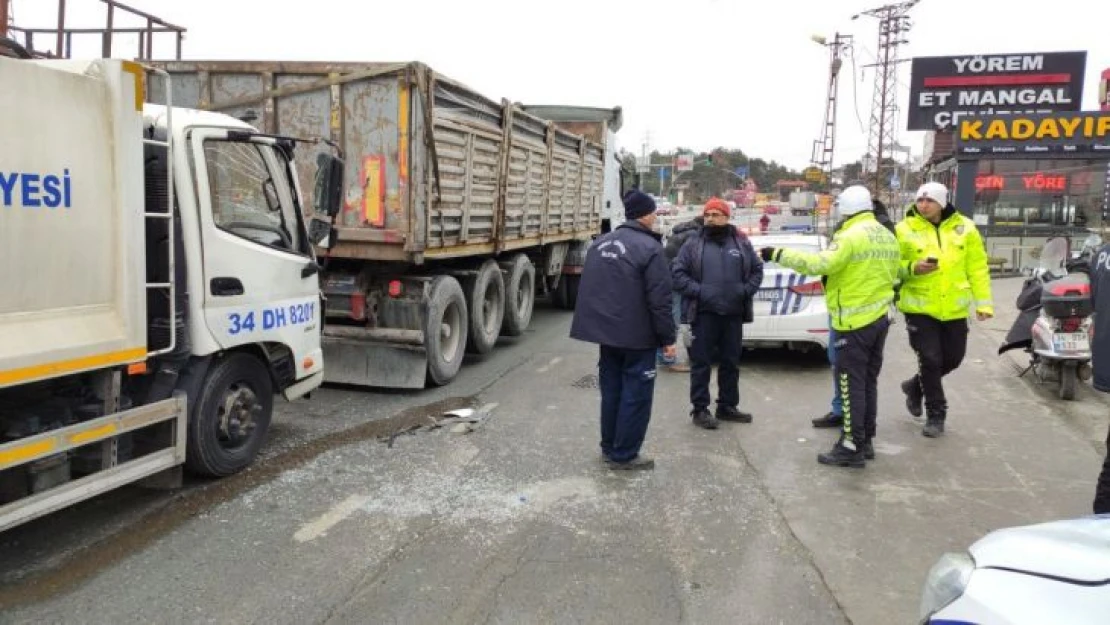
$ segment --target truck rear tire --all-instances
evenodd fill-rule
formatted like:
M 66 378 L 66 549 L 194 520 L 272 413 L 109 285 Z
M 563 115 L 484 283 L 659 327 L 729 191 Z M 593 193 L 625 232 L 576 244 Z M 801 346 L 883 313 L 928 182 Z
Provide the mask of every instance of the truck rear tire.
M 213 363 L 201 385 L 189 417 L 186 450 L 186 468 L 192 473 L 204 476 L 221 477 L 239 472 L 253 462 L 265 439 L 272 416 L 273 400 L 273 384 L 268 369 L 260 360 L 246 353 L 233 353 Z
M 580 281 L 580 276 L 574 275 L 562 275 L 556 288 L 553 294 L 553 304 L 558 308 L 564 310 L 574 310 L 576 305 L 578 288 Z
M 468 334 L 468 320 L 466 300 L 461 286 L 455 278 L 450 276 L 438 276 L 433 279 L 430 288 L 428 311 L 424 329 L 428 379 L 434 385 L 441 386 L 447 384 L 455 377 L 463 362 Z
M 501 334 L 508 336 L 520 336 L 529 326 L 534 307 L 535 291 L 535 268 L 527 256 L 523 254 L 518 254 L 510 261 L 502 266 L 502 270 L 507 273 L 506 286 L 505 311 Z
M 505 289 L 504 280 L 499 266 L 494 260 L 488 260 L 479 268 L 477 276 L 466 281 L 464 289 L 468 306 L 469 326 L 467 349 L 470 353 L 483 354 L 490 352 L 493 348 L 499 335 L 505 311 Z

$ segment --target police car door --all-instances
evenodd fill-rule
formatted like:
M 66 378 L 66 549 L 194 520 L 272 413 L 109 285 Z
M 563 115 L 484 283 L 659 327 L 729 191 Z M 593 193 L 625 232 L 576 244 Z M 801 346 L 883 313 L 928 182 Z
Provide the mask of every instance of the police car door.
M 189 136 L 195 169 L 203 253 L 205 317 L 211 333 L 222 347 L 265 342 L 280 343 L 292 349 L 298 380 L 322 366 L 320 354 L 320 311 L 317 263 L 303 223 L 287 160 L 272 139 L 221 129 L 194 129 Z

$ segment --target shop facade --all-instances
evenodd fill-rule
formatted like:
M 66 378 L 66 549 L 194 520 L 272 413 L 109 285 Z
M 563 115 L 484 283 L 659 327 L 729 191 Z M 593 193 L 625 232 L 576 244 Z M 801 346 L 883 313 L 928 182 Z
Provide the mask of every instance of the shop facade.
M 1110 157 L 1110 113 L 1089 112 L 991 116 L 962 121 L 955 135 L 954 156 L 931 167 L 930 178 L 945 184 L 954 190 L 954 204 L 975 221 L 984 236 L 990 256 L 1001 270 L 1025 270 L 1036 265 L 1039 250 L 1049 238 L 1066 237 L 1071 241 L 1073 250 L 1078 250 L 1091 234 L 1103 235 L 1110 226 L 1108 201 Z

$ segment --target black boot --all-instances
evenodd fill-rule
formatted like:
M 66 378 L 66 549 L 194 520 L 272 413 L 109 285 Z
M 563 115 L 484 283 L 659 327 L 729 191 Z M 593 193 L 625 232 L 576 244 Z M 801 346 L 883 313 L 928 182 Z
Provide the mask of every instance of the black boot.
M 923 436 L 931 438 L 937 438 L 944 434 L 944 419 L 940 418 L 928 417 L 922 432 Z
M 861 450 L 865 459 L 868 460 L 875 460 L 875 453 L 872 438 L 868 437 L 863 444 Z
M 866 464 L 862 443 L 858 446 L 851 441 L 841 436 L 830 452 L 817 455 L 820 464 L 852 468 L 864 468 Z
M 739 411 L 736 407 L 725 406 L 718 404 L 715 416 L 719 421 L 725 421 L 743 423 L 751 423 L 753 419 L 752 414 Z
M 945 403 L 939 407 L 929 406 L 927 412 L 927 420 L 922 432 L 925 437 L 933 438 L 937 438 L 943 435 L 946 416 L 947 405 Z
M 923 413 L 923 406 L 924 394 L 918 376 L 914 377 L 901 383 L 901 387 L 906 397 L 906 403 L 907 409 L 912 416 L 917 417 L 921 417 Z
M 718 420 L 705 408 L 695 409 L 691 414 L 694 425 L 706 429 L 717 429 L 719 425 Z
M 834 415 L 831 411 L 824 416 L 812 419 L 812 425 L 816 428 L 841 428 L 843 424 L 843 416 Z

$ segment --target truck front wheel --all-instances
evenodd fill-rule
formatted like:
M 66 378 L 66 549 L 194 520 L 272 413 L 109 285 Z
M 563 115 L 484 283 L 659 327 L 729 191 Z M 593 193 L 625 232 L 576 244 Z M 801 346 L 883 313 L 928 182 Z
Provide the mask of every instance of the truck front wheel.
M 192 407 L 188 427 L 186 467 L 190 472 L 204 476 L 221 477 L 239 472 L 253 461 L 265 439 L 272 416 L 273 398 L 273 385 L 268 369 L 256 358 L 246 353 L 233 353 L 213 364 L 209 370 Z
M 428 378 L 433 385 L 445 385 L 453 379 L 462 365 L 468 333 L 468 322 L 466 300 L 461 286 L 457 280 L 450 276 L 436 276 L 432 282 L 429 291 L 428 311 L 424 329 L 428 366 Z

